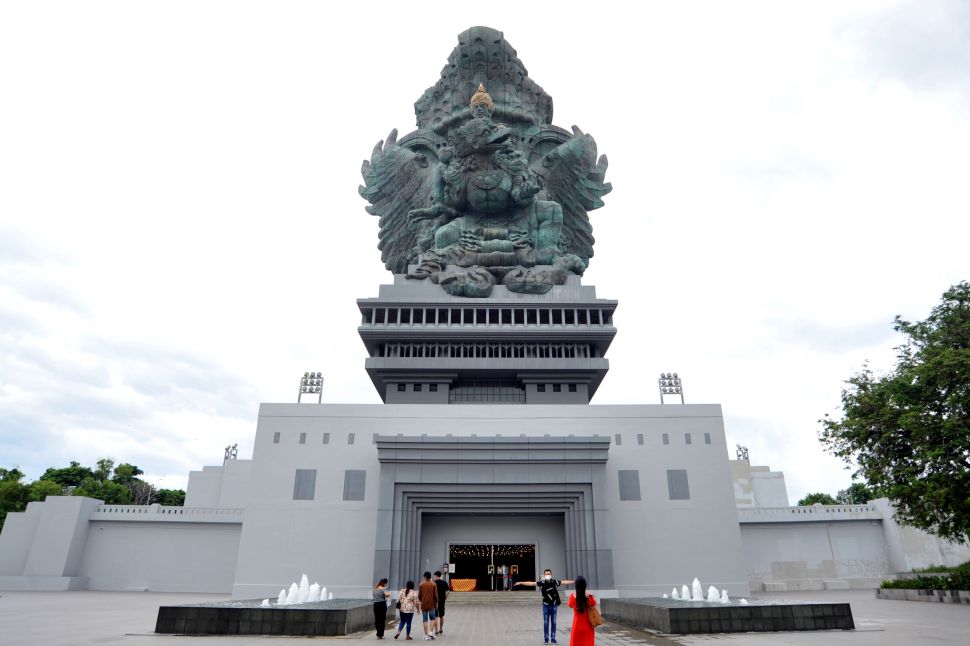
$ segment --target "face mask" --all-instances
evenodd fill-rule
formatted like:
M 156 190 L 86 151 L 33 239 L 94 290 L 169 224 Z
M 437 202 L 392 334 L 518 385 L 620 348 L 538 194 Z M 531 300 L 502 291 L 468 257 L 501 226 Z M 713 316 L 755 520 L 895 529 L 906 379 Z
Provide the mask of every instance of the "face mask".
M 548 581 L 552 579 L 552 576 L 548 574 L 547 574 L 543 576 L 546 581 Z

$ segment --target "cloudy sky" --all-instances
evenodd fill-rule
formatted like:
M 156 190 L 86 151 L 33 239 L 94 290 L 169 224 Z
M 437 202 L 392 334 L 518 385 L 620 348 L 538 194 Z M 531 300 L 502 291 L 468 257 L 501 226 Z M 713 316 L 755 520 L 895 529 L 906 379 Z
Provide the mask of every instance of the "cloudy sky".
M 835 491 L 848 485 L 849 473 L 817 443 L 818 418 L 837 411 L 842 381 L 868 361 L 879 370 L 893 364 L 892 317 L 923 318 L 949 285 L 970 277 L 970 4 L 963 2 L 697 3 L 369 2 L 338 9 L 320 2 L 7 2 L 0 5 L 0 467 L 18 466 L 34 479 L 48 466 L 108 457 L 137 464 L 160 486 L 185 486 L 188 471 L 221 462 L 223 447 L 234 442 L 250 457 L 259 402 L 294 402 L 299 376 L 307 369 L 326 374 L 325 402 L 380 402 L 366 374 L 355 298 L 376 296 L 379 283 L 390 281 L 376 250 L 377 223 L 357 193 L 361 160 L 394 127 L 404 134 L 414 128 L 413 102 L 436 81 L 459 32 L 478 23 L 502 29 L 535 81 L 554 97 L 556 125 L 583 127 L 610 158 L 608 206 L 592 214 L 597 252 L 583 281 L 619 302 L 609 375 L 595 398 L 595 404 L 657 403 L 655 376 L 663 370 L 682 374 L 689 403 L 721 403 L 729 442 L 748 445 L 753 462 L 785 471 L 792 503 L 809 491 Z

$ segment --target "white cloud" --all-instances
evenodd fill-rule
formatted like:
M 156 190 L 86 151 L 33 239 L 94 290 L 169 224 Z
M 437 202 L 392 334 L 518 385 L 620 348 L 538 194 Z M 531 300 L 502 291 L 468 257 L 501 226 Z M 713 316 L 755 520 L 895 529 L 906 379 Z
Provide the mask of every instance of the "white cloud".
M 31 475 L 74 458 L 89 463 L 104 454 L 137 464 L 170 487 L 235 441 L 247 455 L 259 401 L 292 401 L 295 377 L 312 368 L 326 372 L 325 402 L 378 402 L 364 369 L 355 298 L 372 296 L 389 277 L 378 260 L 376 223 L 357 194 L 360 162 L 392 128 L 413 129 L 413 101 L 435 82 L 459 31 L 478 23 L 502 29 L 533 77 L 555 100 L 555 124 L 582 126 L 610 158 L 608 206 L 592 215 L 597 251 L 585 281 L 620 303 L 610 373 L 597 396 L 598 403 L 653 403 L 653 375 L 673 369 L 685 375 L 688 401 L 722 403 L 730 441 L 749 445 L 754 460 L 786 471 L 793 501 L 808 491 L 846 487 L 849 475 L 816 443 L 817 419 L 837 406 L 840 384 L 868 358 L 880 367 L 892 363 L 891 317 L 923 318 L 948 285 L 967 278 L 969 136 L 962 22 L 946 19 L 960 4 L 881 3 L 795 7 L 775 3 L 571 4 L 518 3 L 330 6 L 313 3 L 119 3 L 2 6 L 0 20 L 0 83 L 7 97 L 0 109 L 0 466 L 19 464 Z M 927 47 L 894 48 L 898 36 Z

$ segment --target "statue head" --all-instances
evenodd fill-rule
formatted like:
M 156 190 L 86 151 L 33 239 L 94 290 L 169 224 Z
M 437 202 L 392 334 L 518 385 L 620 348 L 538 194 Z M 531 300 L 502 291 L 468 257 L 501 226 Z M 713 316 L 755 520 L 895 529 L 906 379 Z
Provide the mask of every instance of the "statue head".
M 491 96 L 486 91 L 483 84 L 480 83 L 479 88 L 471 98 L 469 105 L 474 118 L 489 117 L 494 109 L 494 104 Z

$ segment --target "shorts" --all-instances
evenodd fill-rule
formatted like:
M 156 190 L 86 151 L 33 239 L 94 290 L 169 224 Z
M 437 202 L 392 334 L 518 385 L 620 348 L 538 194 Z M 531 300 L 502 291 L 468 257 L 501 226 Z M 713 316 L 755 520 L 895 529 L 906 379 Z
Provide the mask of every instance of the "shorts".
M 422 611 L 422 620 L 426 622 L 426 621 L 430 621 L 436 619 L 436 613 L 435 608 L 427 611 Z
M 437 616 L 440 617 L 444 617 L 445 615 L 445 606 L 446 605 L 442 604 L 437 607 Z

